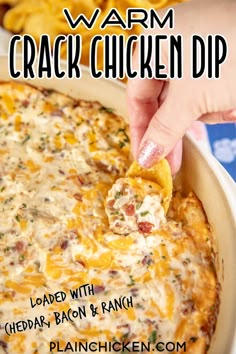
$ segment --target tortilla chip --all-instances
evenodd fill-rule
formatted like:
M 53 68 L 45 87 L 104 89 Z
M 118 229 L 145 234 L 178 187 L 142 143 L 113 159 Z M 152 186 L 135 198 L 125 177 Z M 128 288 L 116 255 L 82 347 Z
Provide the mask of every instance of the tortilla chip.
M 151 181 L 157 184 L 161 187 L 161 194 L 163 198 L 163 202 L 162 202 L 165 212 L 169 211 L 168 210 L 172 195 L 173 184 L 170 167 L 168 161 L 165 159 L 163 159 L 149 169 L 142 168 L 135 160 L 131 165 L 126 173 L 126 177 L 140 177 L 147 181 Z

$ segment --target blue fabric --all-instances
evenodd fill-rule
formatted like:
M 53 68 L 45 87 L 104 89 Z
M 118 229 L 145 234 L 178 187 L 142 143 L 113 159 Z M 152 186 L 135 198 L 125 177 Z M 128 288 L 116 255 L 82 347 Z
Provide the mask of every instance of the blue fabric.
M 215 125 L 206 125 L 207 129 L 210 143 L 213 154 L 233 178 L 236 182 L 236 124 L 219 124 Z

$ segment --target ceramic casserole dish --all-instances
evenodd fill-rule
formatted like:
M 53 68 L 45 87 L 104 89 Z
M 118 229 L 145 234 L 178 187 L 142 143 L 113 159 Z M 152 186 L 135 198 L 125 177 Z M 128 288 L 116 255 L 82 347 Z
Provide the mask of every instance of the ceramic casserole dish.
M 236 354 L 236 254 L 236 191 L 235 184 L 223 169 L 209 153 L 203 149 L 199 148 L 196 144 L 189 136 L 184 137 L 184 150 L 182 167 L 177 179 L 180 180 L 184 188 L 193 190 L 201 201 L 213 230 L 218 254 L 218 277 L 222 287 L 221 296 L 221 304 L 215 333 L 213 337 L 209 354 Z M 127 118 L 125 91 L 125 85 L 115 81 L 102 79 L 96 80 L 91 78 L 87 68 L 83 68 L 81 79 L 42 79 L 26 80 L 31 84 L 37 86 L 54 89 L 74 97 L 91 100 L 96 100 L 100 102 L 105 106 L 114 108 L 123 117 Z M 0 56 L 0 80 L 9 80 L 8 67 L 8 60 L 7 56 Z M 21 58 L 18 58 L 18 65 L 21 66 Z

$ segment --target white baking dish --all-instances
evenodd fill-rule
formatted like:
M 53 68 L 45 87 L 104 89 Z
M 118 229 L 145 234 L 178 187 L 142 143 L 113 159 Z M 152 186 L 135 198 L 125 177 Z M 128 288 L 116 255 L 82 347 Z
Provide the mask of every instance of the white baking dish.
M 183 164 L 180 176 L 186 188 L 191 188 L 195 192 L 202 202 L 209 220 L 214 232 L 219 258 L 218 276 L 222 286 L 220 311 L 216 329 L 209 354 L 236 354 L 236 188 L 234 183 L 223 169 L 211 155 L 206 151 L 198 147 L 190 137 L 185 137 L 184 144 Z M 49 79 L 43 79 L 33 80 L 31 84 L 55 89 L 75 97 L 100 101 L 103 105 L 114 108 L 116 112 L 127 118 L 125 91 L 125 86 L 115 81 L 101 79 L 97 80 L 91 78 L 87 69 L 83 67 L 83 74 L 81 79 Z M 0 80 L 9 80 L 8 67 L 8 60 L 7 56 L 0 56 Z M 18 65 L 21 66 L 21 58 L 18 58 Z

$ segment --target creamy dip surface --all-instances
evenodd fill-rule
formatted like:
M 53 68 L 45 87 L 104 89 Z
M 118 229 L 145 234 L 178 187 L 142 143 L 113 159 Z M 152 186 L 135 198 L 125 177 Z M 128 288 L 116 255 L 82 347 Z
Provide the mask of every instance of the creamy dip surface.
M 167 217 L 163 212 L 160 193 L 154 183 L 143 183 L 141 179 L 131 179 L 123 178 L 130 163 L 130 148 L 128 127 L 122 117 L 100 103 L 73 99 L 51 90 L 40 90 L 26 85 L 14 83 L 0 83 L 0 312 L 0 353 L 35 353 L 44 354 L 66 349 L 68 344 L 97 342 L 106 343 L 120 342 L 131 346 L 135 342 L 153 345 L 159 342 L 186 343 L 187 354 L 207 353 L 215 326 L 219 304 L 219 286 L 216 274 L 214 244 L 212 233 L 201 203 L 192 192 L 186 197 L 175 191 Z M 50 347 L 50 342 L 57 343 L 55 348 Z M 74 352 L 85 352 L 80 350 L 74 346 Z M 87 283 L 87 294 L 82 291 Z M 6 332 L 12 328 L 10 337 Z M 71 290 L 77 295 L 71 296 Z
M 159 186 L 151 181 L 145 181 L 142 177 L 132 178 L 127 177 L 125 178 L 121 178 L 116 181 L 109 192 L 106 201 L 106 212 L 108 216 L 111 229 L 118 234 L 128 234 L 134 231 L 139 231 L 142 233 L 150 233 L 150 232 L 158 229 L 162 223 L 166 221 L 164 209 L 161 204 L 162 199 Z

